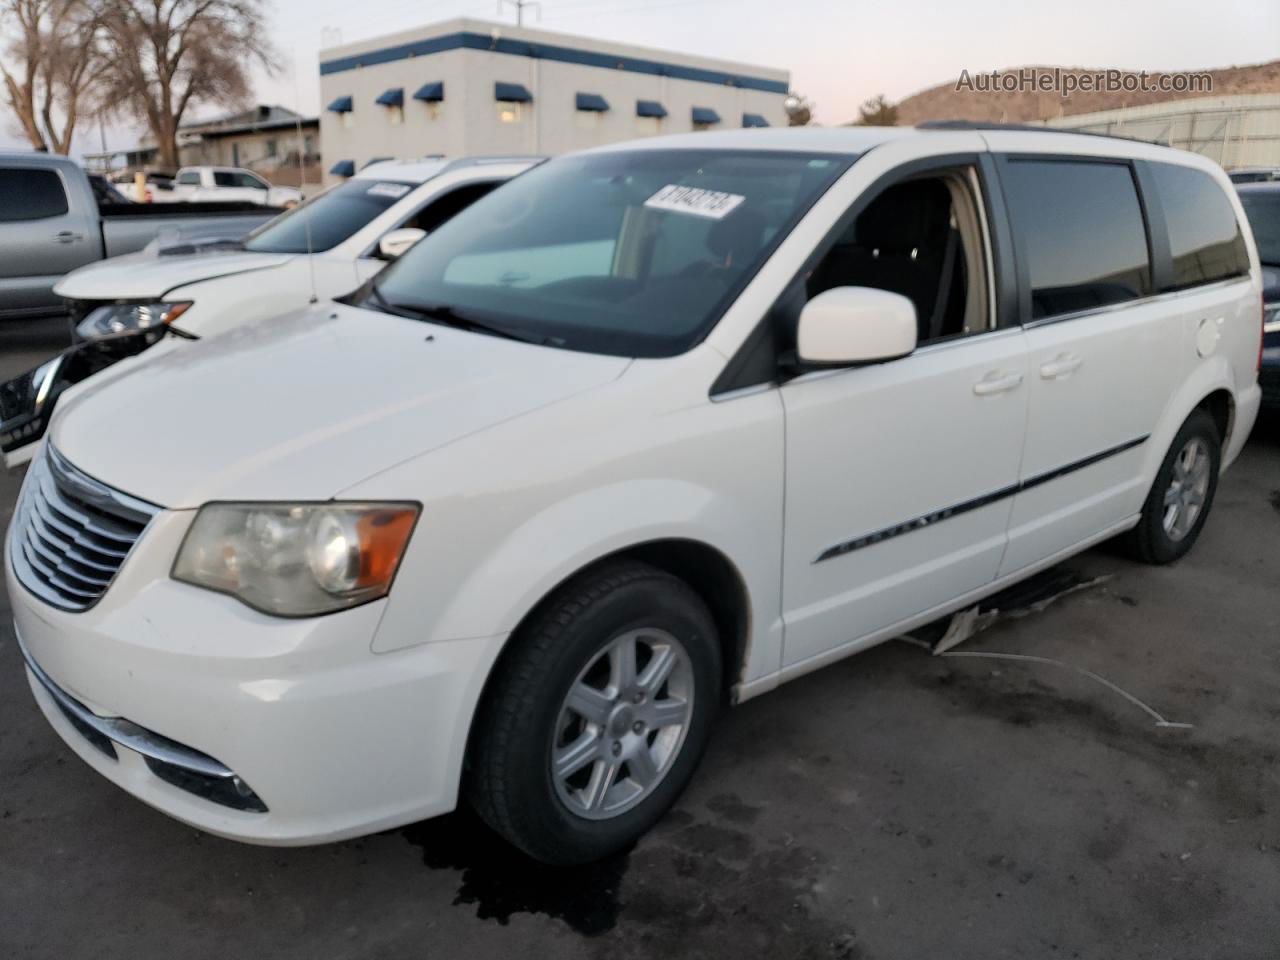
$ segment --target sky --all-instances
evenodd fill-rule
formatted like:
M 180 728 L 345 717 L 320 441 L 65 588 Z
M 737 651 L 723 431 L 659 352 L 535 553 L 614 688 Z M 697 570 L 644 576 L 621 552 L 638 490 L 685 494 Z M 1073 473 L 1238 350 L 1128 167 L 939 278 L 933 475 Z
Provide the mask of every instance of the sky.
M 816 103 L 816 122 L 835 125 L 855 118 L 859 103 L 880 93 L 895 101 L 960 74 L 1031 64 L 1159 70 L 1185 70 L 1255 63 L 1280 58 L 1280 3 L 1275 0 L 1019 0 L 962 0 L 955 2 L 860 0 L 547 0 L 524 11 L 527 26 L 791 70 L 792 87 Z M 318 111 L 318 50 L 463 15 L 502 22 L 515 22 L 514 6 L 484 0 L 267 0 L 280 64 L 273 76 L 259 70 L 255 83 L 256 101 L 282 104 L 312 115 Z M 139 134 L 122 126 L 104 131 L 111 149 L 132 145 Z M 101 132 L 95 127 L 76 139 L 78 150 L 99 150 Z M 0 127 L 0 146 L 23 142 Z

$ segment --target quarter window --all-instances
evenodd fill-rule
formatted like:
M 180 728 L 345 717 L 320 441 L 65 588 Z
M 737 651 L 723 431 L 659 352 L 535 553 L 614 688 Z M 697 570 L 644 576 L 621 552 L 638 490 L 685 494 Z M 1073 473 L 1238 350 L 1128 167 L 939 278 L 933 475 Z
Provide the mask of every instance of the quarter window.
M 1144 220 L 1130 166 L 1118 163 L 1011 159 L 1004 167 L 1004 182 L 1017 252 L 1031 289 L 1031 320 L 1074 313 L 1144 297 L 1151 293 L 1151 268 Z
M 56 171 L 20 168 L 0 169 L 0 195 L 6 199 L 0 206 L 0 222 L 32 221 L 65 215 L 68 211 L 67 198 L 60 178 Z
M 1166 219 L 1172 260 L 1172 279 L 1165 289 L 1176 290 L 1247 274 L 1249 266 L 1245 242 L 1232 206 L 1219 184 L 1206 172 L 1194 168 L 1155 162 L 1152 169 Z

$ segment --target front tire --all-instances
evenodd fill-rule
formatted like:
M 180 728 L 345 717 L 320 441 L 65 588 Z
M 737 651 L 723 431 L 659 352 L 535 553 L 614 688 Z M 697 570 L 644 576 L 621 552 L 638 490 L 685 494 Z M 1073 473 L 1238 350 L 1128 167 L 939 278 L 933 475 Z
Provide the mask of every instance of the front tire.
M 605 564 L 559 589 L 511 641 L 513 645 L 500 663 L 477 720 L 466 784 L 470 804 L 493 829 L 537 860 L 555 864 L 585 863 L 625 849 L 656 823 L 683 791 L 703 754 L 721 701 L 721 654 L 714 622 L 704 603 L 684 581 L 646 564 L 621 560 Z
M 1216 491 L 1221 463 L 1221 441 L 1214 419 L 1203 409 L 1197 409 L 1185 421 L 1175 438 L 1157 475 L 1144 506 L 1138 525 L 1125 536 L 1125 546 L 1135 558 L 1150 564 L 1167 564 L 1184 556 L 1196 542 L 1210 511 Z

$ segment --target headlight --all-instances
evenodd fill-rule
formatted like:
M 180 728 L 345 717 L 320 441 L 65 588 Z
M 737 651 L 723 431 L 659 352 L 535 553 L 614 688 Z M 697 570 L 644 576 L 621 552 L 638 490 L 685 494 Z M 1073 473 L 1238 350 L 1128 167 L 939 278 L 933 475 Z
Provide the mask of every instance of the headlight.
M 36 369 L 32 375 L 31 387 L 34 393 L 34 409 L 38 412 L 43 406 L 56 380 L 64 359 L 64 355 L 60 354 Z
M 1268 333 L 1280 331 L 1280 302 L 1278 302 L 1264 305 L 1263 317 L 1264 331 Z
M 291 617 L 314 616 L 352 607 L 387 595 L 419 513 L 418 505 L 399 503 L 328 503 L 317 504 L 215 503 L 202 507 L 183 541 L 172 571 L 173 579 L 228 594 L 265 613 Z
M 101 340 L 130 335 L 172 323 L 193 305 L 189 302 L 161 302 L 137 304 L 107 304 L 93 309 L 76 327 L 76 334 L 83 340 Z

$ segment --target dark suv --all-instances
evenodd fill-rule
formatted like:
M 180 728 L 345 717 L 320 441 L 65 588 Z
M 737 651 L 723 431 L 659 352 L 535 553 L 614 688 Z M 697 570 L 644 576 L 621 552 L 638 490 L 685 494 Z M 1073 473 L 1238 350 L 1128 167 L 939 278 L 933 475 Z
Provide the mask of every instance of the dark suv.
M 1264 337 L 1262 363 L 1259 379 L 1263 392 L 1263 404 L 1273 408 L 1280 407 L 1280 182 L 1238 184 L 1237 190 L 1253 231 L 1263 275 L 1264 323 Z

